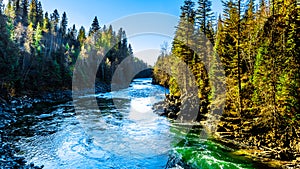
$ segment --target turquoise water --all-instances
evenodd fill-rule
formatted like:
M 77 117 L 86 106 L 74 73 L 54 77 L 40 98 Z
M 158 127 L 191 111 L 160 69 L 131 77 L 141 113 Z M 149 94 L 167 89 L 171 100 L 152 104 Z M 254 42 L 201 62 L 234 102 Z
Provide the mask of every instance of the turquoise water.
M 177 141 L 173 143 L 174 150 L 173 151 L 189 165 L 194 168 L 205 169 L 244 169 L 263 168 L 267 167 L 255 163 L 249 159 L 242 156 L 233 155 L 234 149 L 224 146 L 212 140 L 207 138 L 207 136 L 201 127 L 202 126 L 193 126 L 193 128 L 188 127 L 180 125 L 173 125 L 171 130 L 174 134 Z

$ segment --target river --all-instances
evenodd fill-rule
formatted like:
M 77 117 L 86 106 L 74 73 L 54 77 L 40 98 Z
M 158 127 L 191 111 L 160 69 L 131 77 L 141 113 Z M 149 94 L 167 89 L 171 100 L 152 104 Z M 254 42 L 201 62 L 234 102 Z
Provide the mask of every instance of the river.
M 33 108 L 23 110 L 20 114 L 23 120 L 17 124 L 14 133 L 19 136 L 16 143 L 20 148 L 19 155 L 25 156 L 28 162 L 32 162 L 37 165 L 44 165 L 44 169 L 63 168 L 98 168 L 102 169 L 121 168 L 135 169 L 136 168 L 152 168 L 154 169 L 165 168 L 168 162 L 172 158 L 182 159 L 194 168 L 226 168 L 230 169 L 237 168 L 260 168 L 251 161 L 243 157 L 237 156 L 233 154 L 233 150 L 229 148 L 207 139 L 202 135 L 201 137 L 202 129 L 200 126 L 182 125 L 173 123 L 166 118 L 159 116 L 152 111 L 153 104 L 163 100 L 167 90 L 160 86 L 150 84 L 152 79 L 135 79 L 128 88 L 108 93 L 82 96 L 88 105 L 91 97 L 97 97 L 98 107 L 90 110 L 82 109 L 74 110 L 73 101 L 57 104 L 41 103 L 35 104 Z

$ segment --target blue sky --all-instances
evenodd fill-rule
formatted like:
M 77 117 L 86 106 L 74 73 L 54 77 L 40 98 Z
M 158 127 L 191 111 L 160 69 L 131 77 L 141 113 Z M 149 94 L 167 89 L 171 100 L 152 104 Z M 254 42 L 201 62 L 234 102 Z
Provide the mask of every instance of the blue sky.
M 75 23 L 78 30 L 82 26 L 84 26 L 88 32 L 88 30 L 91 24 L 94 17 L 97 16 L 101 26 L 105 24 L 108 25 L 112 22 L 117 20 L 123 17 L 129 16 L 135 14 L 149 12 L 157 12 L 164 13 L 175 16 L 175 17 L 179 17 L 180 13 L 180 7 L 183 3 L 184 0 L 80 0 L 41 0 L 44 10 L 50 13 L 52 13 L 56 8 L 59 12 L 61 16 L 64 10 L 67 14 L 69 25 L 70 28 Z M 159 52 L 160 46 L 164 41 L 171 42 L 173 38 L 169 37 L 164 37 L 157 35 L 141 35 L 133 38 L 129 38 L 129 43 L 131 43 L 133 47 L 134 51 L 136 55 L 142 54 L 144 56 L 137 56 L 145 59 L 149 64 L 153 64 L 156 59 L 156 56 Z M 212 7 L 214 12 L 220 13 L 222 10 L 221 4 L 221 0 L 212 0 Z M 177 26 L 175 23 L 173 27 Z M 146 51 L 153 51 L 151 52 L 144 52 Z
M 183 0 L 87 0 L 81 1 L 77 0 L 41 0 L 43 7 L 47 11 L 51 13 L 55 8 L 61 13 L 66 10 L 70 24 L 75 23 L 77 26 L 82 25 L 86 27 L 90 26 L 94 16 L 98 16 L 98 18 L 101 24 L 107 24 L 119 18 L 129 15 L 137 13 L 148 12 L 158 12 L 167 13 L 172 15 L 179 16 L 180 14 L 180 7 L 183 3 Z M 221 11 L 221 0 L 213 0 L 213 10 L 217 12 Z

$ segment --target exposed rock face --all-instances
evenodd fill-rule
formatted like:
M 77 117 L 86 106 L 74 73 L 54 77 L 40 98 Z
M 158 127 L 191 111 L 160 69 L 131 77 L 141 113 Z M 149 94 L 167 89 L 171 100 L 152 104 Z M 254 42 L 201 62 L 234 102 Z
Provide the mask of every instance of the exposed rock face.
M 182 122 L 199 122 L 205 120 L 206 120 L 208 111 L 207 108 L 203 109 L 205 103 L 200 101 L 196 98 L 193 96 L 187 95 L 179 97 L 180 96 L 174 96 L 167 94 L 164 102 L 161 102 L 154 105 L 154 109 L 156 113 L 162 116 L 164 116 L 174 120 L 178 120 Z
M 168 118 L 176 120 L 177 119 L 180 112 L 180 110 L 181 102 L 179 97 L 175 97 L 170 95 L 166 95 L 166 98 L 164 102 L 160 102 L 154 105 L 154 109 L 156 113 L 162 116 L 168 117 Z
M 171 155 L 170 153 L 169 158 L 167 164 L 165 168 L 168 169 L 192 169 L 192 167 L 185 163 L 182 159 L 177 153 L 173 152 L 171 152 Z

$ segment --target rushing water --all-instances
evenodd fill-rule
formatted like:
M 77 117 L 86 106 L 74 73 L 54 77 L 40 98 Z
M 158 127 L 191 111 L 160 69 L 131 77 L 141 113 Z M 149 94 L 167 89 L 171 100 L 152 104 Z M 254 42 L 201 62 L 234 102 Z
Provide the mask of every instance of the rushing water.
M 37 165 L 44 165 L 46 169 L 59 168 L 99 168 L 103 169 L 110 168 L 152 168 L 154 169 L 165 168 L 170 158 L 170 154 L 182 159 L 191 166 L 195 168 L 255 168 L 253 163 L 245 158 L 234 156 L 231 149 L 223 146 L 207 139 L 199 133 L 203 130 L 198 126 L 186 126 L 172 123 L 167 119 L 154 114 L 152 108 L 153 104 L 164 99 L 165 89 L 159 86 L 151 84 L 151 79 L 136 79 L 131 84 L 129 88 L 104 94 L 90 95 L 83 96 L 84 104 L 89 104 L 91 98 L 96 96 L 98 104 L 98 108 L 74 110 L 73 102 L 69 102 L 62 104 L 51 104 L 41 103 L 36 105 L 31 109 L 25 110 L 22 114 L 23 121 L 19 124 L 14 133 L 20 137 L 18 144 L 21 150 L 20 155 L 24 155 L 29 162 L 33 162 Z

